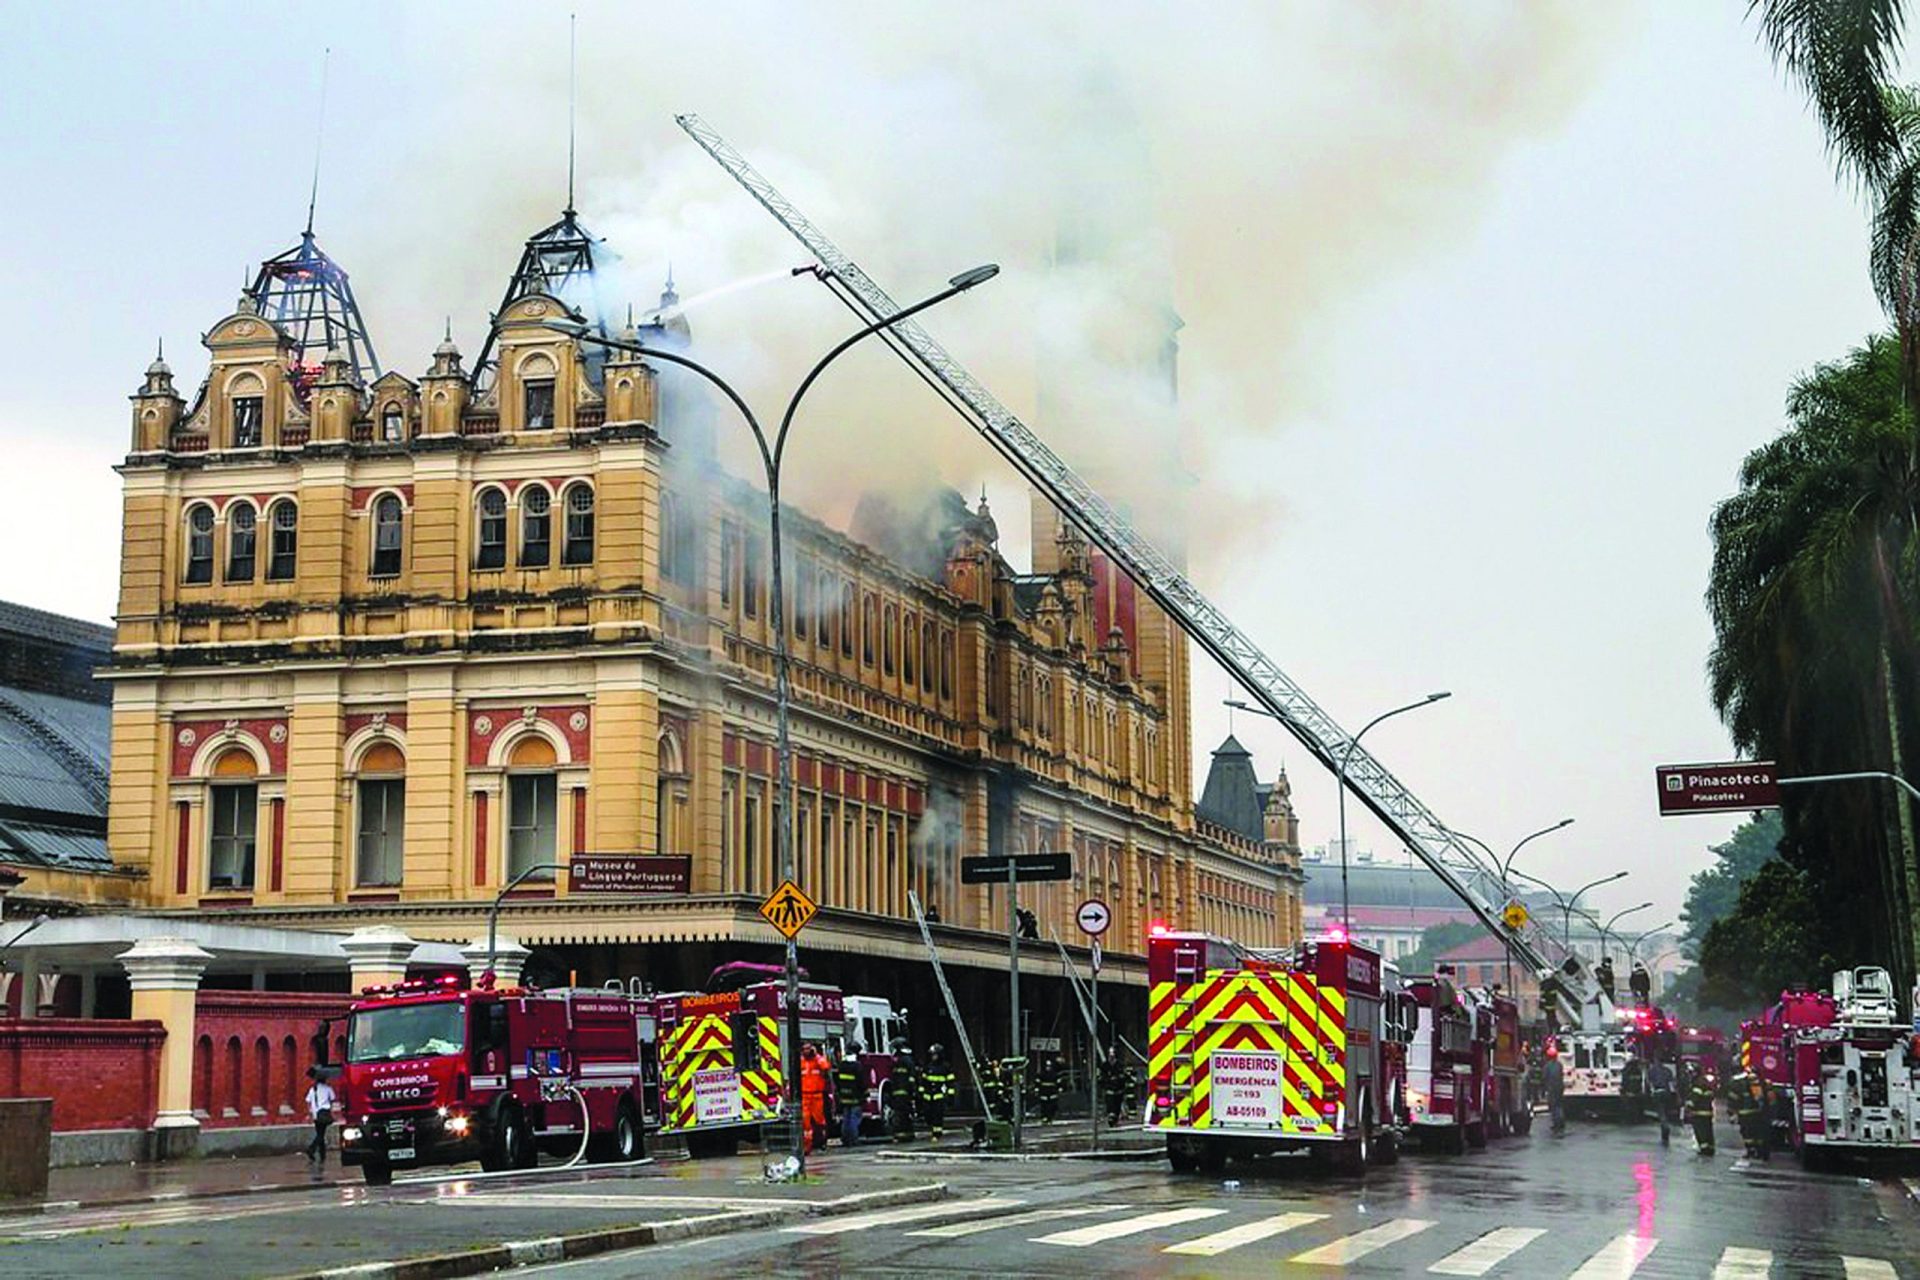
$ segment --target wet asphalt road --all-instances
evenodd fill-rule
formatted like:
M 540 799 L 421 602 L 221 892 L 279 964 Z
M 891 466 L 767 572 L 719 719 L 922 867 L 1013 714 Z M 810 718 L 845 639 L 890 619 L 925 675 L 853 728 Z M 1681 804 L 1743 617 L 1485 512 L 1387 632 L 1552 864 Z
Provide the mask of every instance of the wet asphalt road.
M 139 1275 L 145 1280 L 272 1276 L 731 1209 L 787 1204 L 780 1219 L 736 1234 L 522 1269 L 514 1274 L 582 1280 L 646 1275 L 915 1276 L 1465 1275 L 1620 1280 L 1631 1277 L 1920 1279 L 1920 1207 L 1901 1178 L 1802 1172 L 1789 1157 L 1751 1166 L 1729 1150 L 1701 1159 L 1682 1138 L 1663 1150 L 1653 1129 L 1577 1124 L 1563 1140 L 1536 1133 L 1460 1157 L 1412 1155 L 1360 1178 L 1330 1179 L 1294 1158 L 1230 1167 L 1227 1178 L 1171 1174 L 1164 1163 L 893 1161 L 876 1149 L 828 1154 L 808 1187 L 767 1187 L 753 1157 L 531 1179 L 448 1181 L 382 1189 L 320 1188 L 252 1197 L 58 1213 L 0 1222 L 0 1277 Z M 791 1202 L 936 1183 L 951 1188 L 944 1201 L 810 1219 Z
M 1217 1177 L 1171 1175 L 1163 1165 L 925 1165 L 955 1191 L 949 1202 L 535 1268 L 527 1274 L 580 1280 L 668 1273 L 690 1276 L 975 1275 L 1034 1276 L 1472 1275 L 1609 1280 L 1637 1277 L 1845 1277 L 1862 1280 L 1920 1276 L 1920 1210 L 1900 1178 L 1802 1172 L 1789 1156 L 1751 1165 L 1723 1145 L 1715 1158 L 1702 1158 L 1680 1137 L 1663 1150 L 1655 1130 L 1586 1124 L 1557 1141 L 1541 1132 L 1459 1158 L 1411 1155 L 1362 1179 L 1330 1181 L 1296 1161 L 1227 1172 L 1237 1189 Z

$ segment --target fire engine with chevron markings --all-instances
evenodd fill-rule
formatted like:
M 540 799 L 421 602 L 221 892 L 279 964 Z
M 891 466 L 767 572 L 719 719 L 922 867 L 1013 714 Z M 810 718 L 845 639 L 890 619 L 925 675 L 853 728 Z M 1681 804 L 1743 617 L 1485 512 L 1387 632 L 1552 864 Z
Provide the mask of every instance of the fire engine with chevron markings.
M 733 1154 L 743 1134 L 784 1114 L 780 1040 L 786 1007 L 784 985 L 778 980 L 747 981 L 765 966 L 724 965 L 708 980 L 708 991 L 657 996 L 659 1073 L 663 1132 L 684 1134 L 690 1155 Z M 801 1042 L 823 1043 L 844 1030 L 844 996 L 836 987 L 804 983 L 799 988 Z
M 1406 1039 L 1392 990 L 1398 983 L 1377 952 L 1339 938 L 1321 939 L 1288 953 L 1252 952 L 1226 940 L 1201 933 L 1163 932 L 1149 938 L 1149 1068 L 1148 1127 L 1165 1133 L 1173 1169 L 1218 1171 L 1229 1160 L 1304 1148 L 1317 1159 L 1349 1170 L 1395 1159 L 1398 1143 L 1397 1115 L 1405 1088 Z

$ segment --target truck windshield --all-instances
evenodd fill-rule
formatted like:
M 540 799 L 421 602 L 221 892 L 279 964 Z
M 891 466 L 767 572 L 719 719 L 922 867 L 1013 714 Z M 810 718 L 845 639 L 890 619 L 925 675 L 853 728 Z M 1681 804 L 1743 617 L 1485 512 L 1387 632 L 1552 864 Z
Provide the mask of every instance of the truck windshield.
M 436 1002 L 357 1011 L 350 1018 L 348 1061 L 358 1063 L 458 1053 L 464 1045 L 464 1005 L 459 1001 Z

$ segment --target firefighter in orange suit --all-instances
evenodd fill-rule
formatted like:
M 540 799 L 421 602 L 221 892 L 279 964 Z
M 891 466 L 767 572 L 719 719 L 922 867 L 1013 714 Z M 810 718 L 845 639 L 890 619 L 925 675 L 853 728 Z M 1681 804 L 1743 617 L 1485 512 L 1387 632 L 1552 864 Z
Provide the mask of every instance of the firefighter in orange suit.
M 804 1150 L 810 1153 L 816 1144 L 825 1147 L 827 1127 L 826 1113 L 828 1096 L 832 1086 L 831 1075 L 823 1058 L 811 1043 L 802 1047 L 801 1071 L 802 1079 L 802 1121 L 805 1127 Z

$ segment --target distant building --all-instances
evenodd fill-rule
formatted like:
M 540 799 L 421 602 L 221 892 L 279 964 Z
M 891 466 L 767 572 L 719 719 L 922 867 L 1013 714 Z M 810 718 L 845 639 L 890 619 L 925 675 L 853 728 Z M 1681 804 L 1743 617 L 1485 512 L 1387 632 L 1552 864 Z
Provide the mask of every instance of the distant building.
M 1291 800 L 1291 786 L 1283 767 L 1272 784 L 1259 783 L 1249 752 L 1230 734 L 1213 753 L 1203 792 L 1195 808 L 1198 830 L 1203 839 L 1199 891 L 1203 928 L 1255 946 L 1283 946 L 1303 938 L 1301 887 L 1305 882 L 1298 839 L 1299 822 Z M 1273 888 L 1246 892 L 1248 877 L 1264 872 L 1276 876 Z

